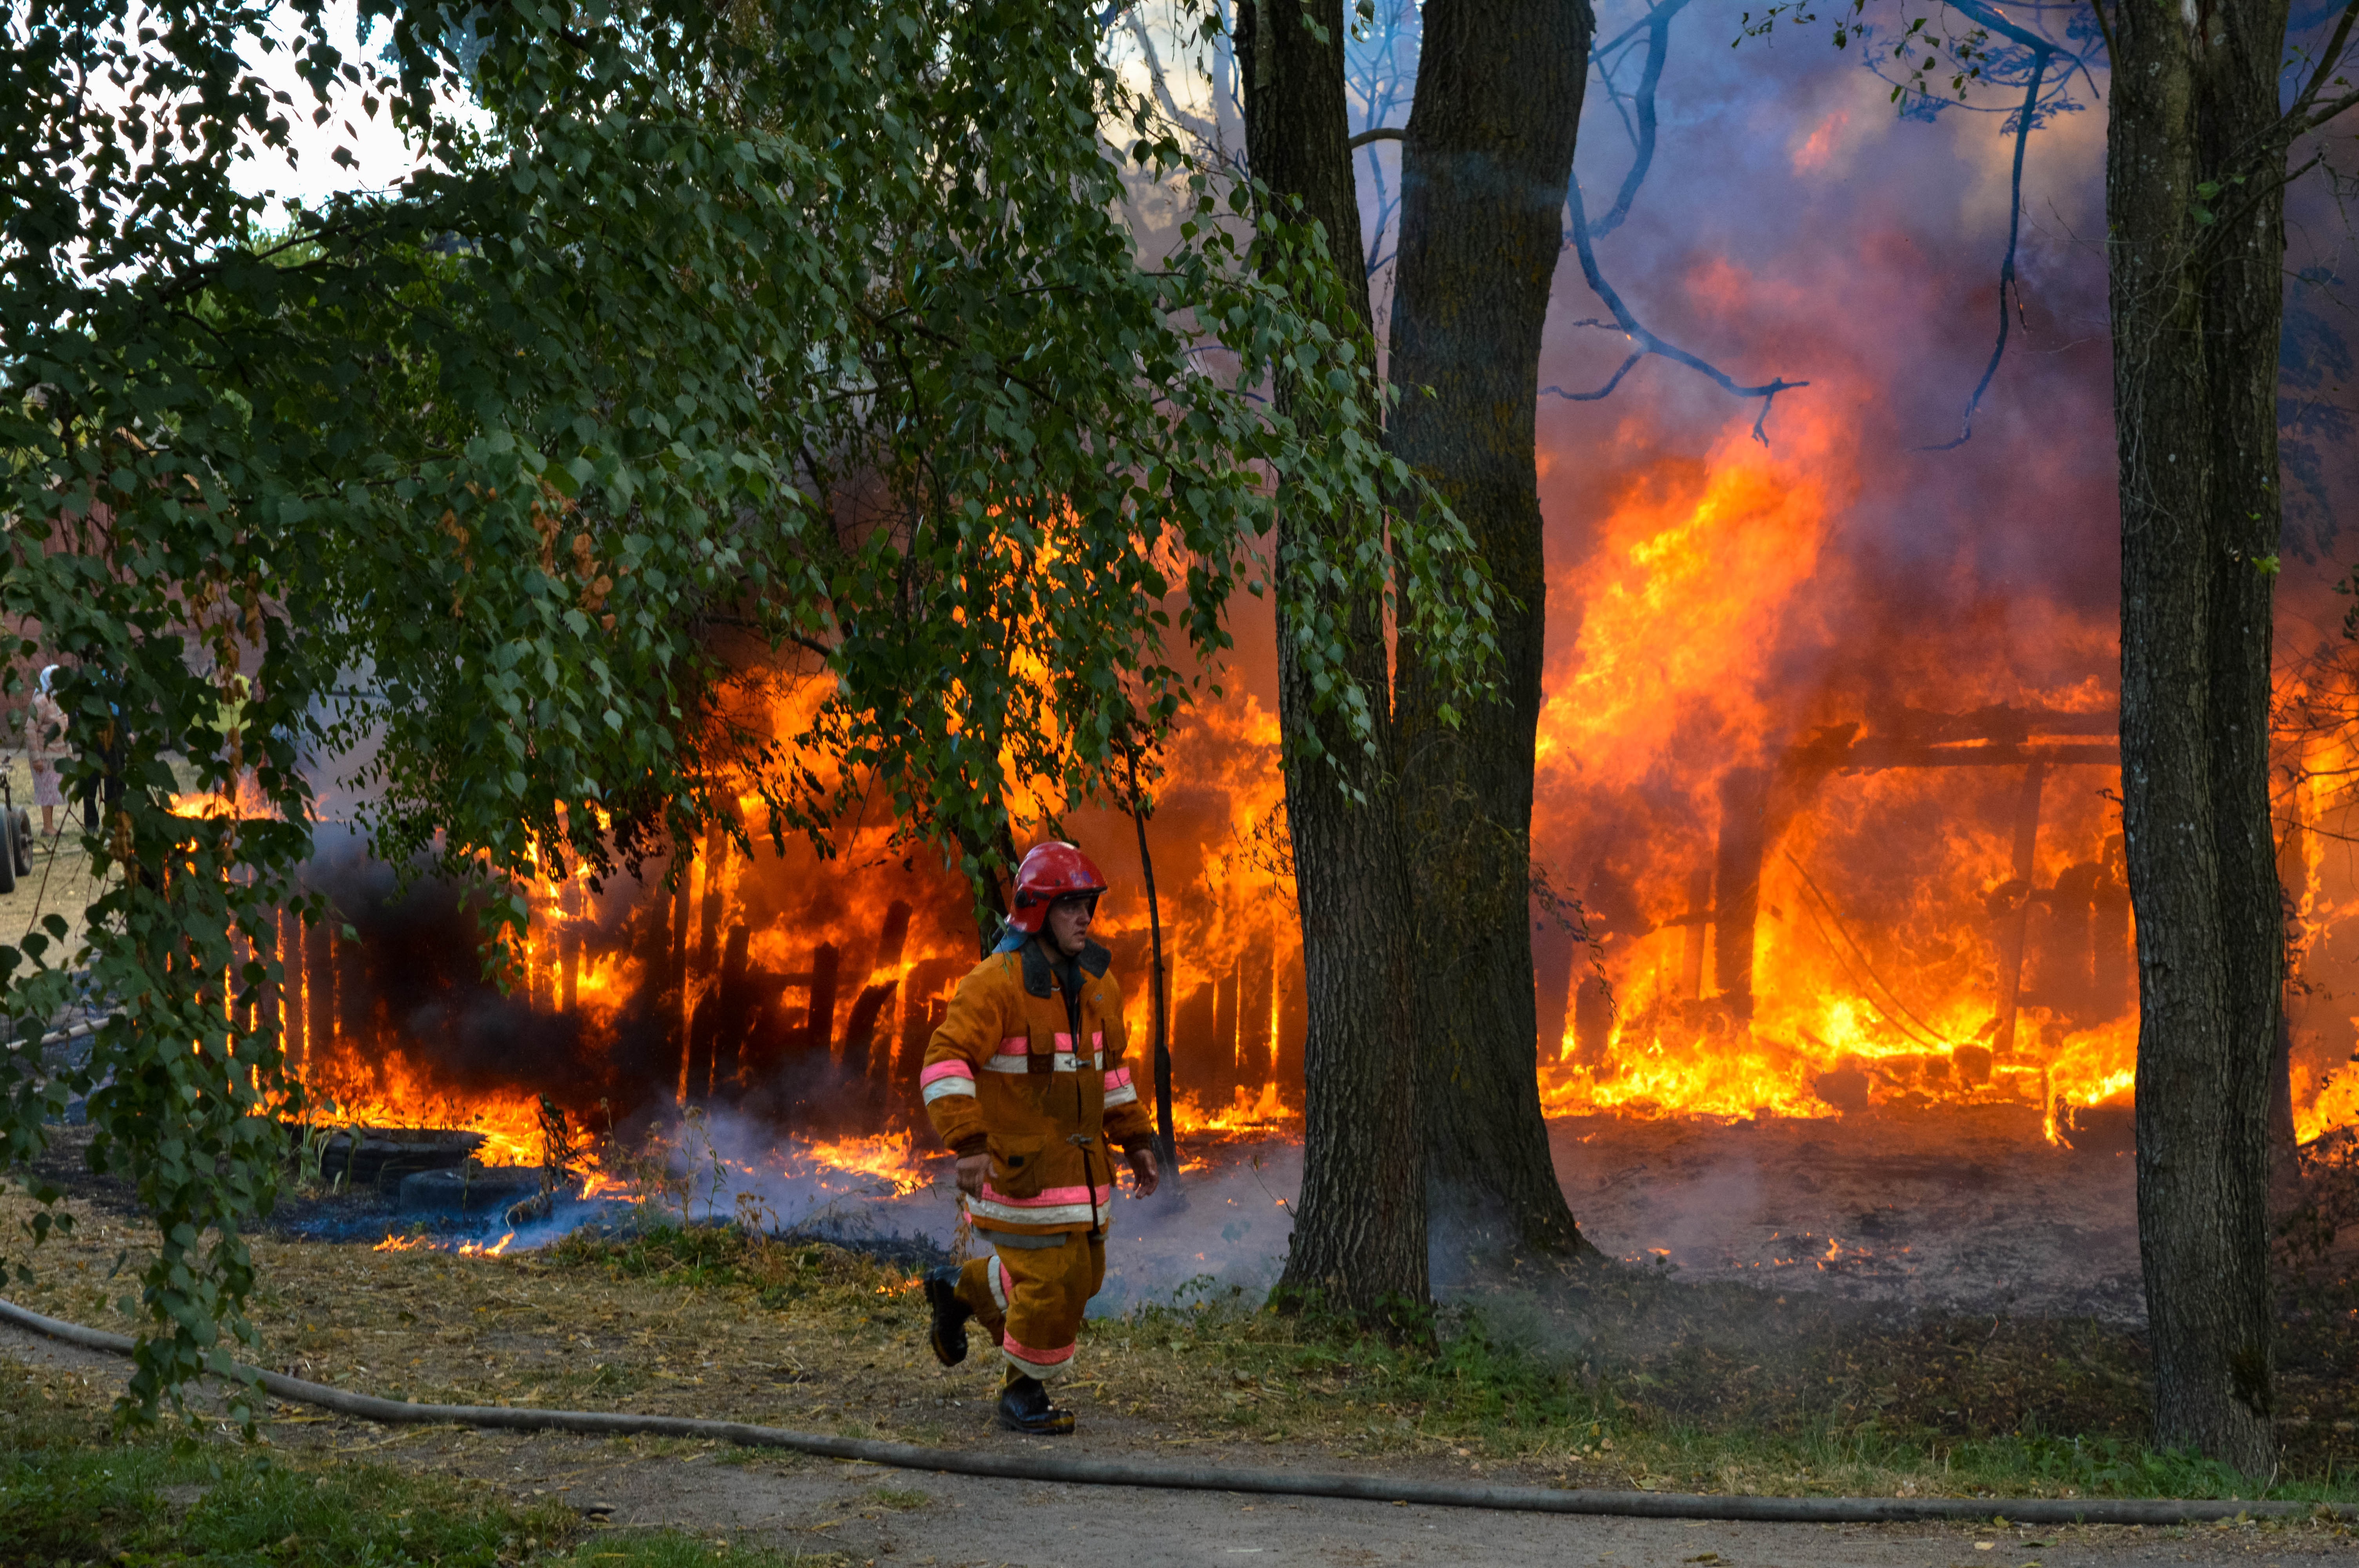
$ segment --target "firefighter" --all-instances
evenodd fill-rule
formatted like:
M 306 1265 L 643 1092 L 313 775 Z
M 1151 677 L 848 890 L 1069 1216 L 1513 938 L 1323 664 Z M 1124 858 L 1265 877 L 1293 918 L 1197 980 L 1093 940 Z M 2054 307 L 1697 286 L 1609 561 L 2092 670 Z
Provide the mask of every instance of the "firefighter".
M 966 1321 L 975 1319 L 998 1346 L 1006 1364 L 997 1411 L 1001 1425 L 1027 1434 L 1069 1434 L 1073 1415 L 1051 1403 L 1044 1385 L 1070 1370 L 1085 1307 L 1102 1283 L 1117 1145 L 1134 1174 L 1136 1197 L 1151 1195 L 1158 1183 L 1151 1122 L 1125 1064 L 1121 989 L 1108 972 L 1110 954 L 1088 935 L 1104 879 L 1087 857 L 1068 842 L 1036 846 L 1022 860 L 1004 939 L 962 982 L 926 1052 L 919 1084 L 932 1126 L 957 1156 L 956 1180 L 973 1232 L 995 1255 L 935 1270 L 926 1278 L 931 1349 L 946 1367 L 967 1356 Z

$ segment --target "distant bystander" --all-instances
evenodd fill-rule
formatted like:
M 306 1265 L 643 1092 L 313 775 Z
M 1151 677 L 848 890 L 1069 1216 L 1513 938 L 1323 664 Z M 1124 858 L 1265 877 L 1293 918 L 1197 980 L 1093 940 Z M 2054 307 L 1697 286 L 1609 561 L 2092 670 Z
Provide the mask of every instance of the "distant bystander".
M 42 670 L 27 712 L 26 726 L 26 750 L 32 778 L 34 803 L 41 808 L 43 839 L 52 839 L 56 832 L 55 811 L 64 804 L 59 763 L 68 752 L 66 715 L 53 695 L 52 685 L 60 666 L 52 664 Z

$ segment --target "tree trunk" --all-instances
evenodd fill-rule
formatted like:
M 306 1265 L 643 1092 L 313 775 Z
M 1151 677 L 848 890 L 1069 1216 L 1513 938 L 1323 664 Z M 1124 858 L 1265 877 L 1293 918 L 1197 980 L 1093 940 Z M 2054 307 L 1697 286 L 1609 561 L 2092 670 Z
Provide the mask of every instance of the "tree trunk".
M 1441 688 L 1407 645 L 1402 648 L 1397 723 L 1405 839 L 1415 856 L 1413 982 L 1429 1175 L 1435 1202 L 1504 1224 L 1516 1245 L 1565 1252 L 1582 1242 L 1554 1170 L 1537 1087 L 1537 1026 L 1528 877 L 1536 731 L 1540 705 L 1547 583 L 1536 462 L 1537 368 L 1582 100 L 1593 18 L 1585 0 L 1430 0 L 1424 9 L 1422 59 L 1402 152 L 1402 211 L 1390 348 L 1390 379 L 1402 392 L 1390 421 L 1391 449 L 1429 478 L 1467 525 L 1504 598 L 1496 622 L 1503 692 L 1486 703 Z M 1438 717 L 1446 703 L 1464 715 L 1454 731 Z
M 1385 757 L 1390 747 L 1390 687 L 1386 643 L 1378 603 L 1295 602 L 1289 590 L 1278 598 L 1279 690 L 1288 806 L 1301 921 L 1308 1001 L 1304 1180 L 1281 1291 L 1367 1317 L 1429 1299 L 1425 1194 L 1415 1102 L 1407 879 L 1390 784 L 1335 715 L 1316 713 L 1291 633 L 1307 617 L 1335 615 L 1355 654 L 1350 671 L 1369 695 Z M 1345 19 L 1342 0 L 1255 0 L 1238 7 L 1238 45 L 1251 169 L 1279 200 L 1295 201 L 1324 228 L 1360 317 L 1335 327 L 1370 337 L 1364 272 L 1350 261 L 1360 231 L 1348 141 L 1343 66 Z M 1316 512 L 1289 506 L 1279 497 L 1280 549 L 1287 531 L 1323 526 Z M 1315 732 L 1332 759 L 1305 760 L 1294 737 Z M 1369 799 L 1356 806 L 1343 788 L 1347 768 Z
M 2285 0 L 2242 7 L 2110 7 L 2115 56 L 2108 139 L 2111 297 L 2123 535 L 2122 738 L 2125 849 L 2136 923 L 2142 1012 L 2136 1087 L 2138 1206 L 2144 1276 L 2156 1371 L 2156 1439 L 2263 1475 L 2275 1465 L 2267 1208 L 2270 1060 L 2279 1002 L 2282 931 L 2267 795 L 2272 580 L 2279 526 L 2275 400 L 2281 307 L 2283 146 L 2275 141 Z

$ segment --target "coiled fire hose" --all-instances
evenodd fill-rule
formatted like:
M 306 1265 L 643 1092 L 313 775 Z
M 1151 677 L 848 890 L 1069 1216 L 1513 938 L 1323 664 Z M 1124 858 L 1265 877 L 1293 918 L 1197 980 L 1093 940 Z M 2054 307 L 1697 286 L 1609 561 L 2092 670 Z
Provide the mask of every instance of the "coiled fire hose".
M 2245 1518 L 2359 1519 L 2359 1509 L 2323 1504 L 2230 1500 L 1829 1498 L 1676 1494 L 1484 1485 L 1386 1476 L 1188 1465 L 1003 1451 L 947 1449 L 805 1433 L 724 1421 L 629 1413 L 415 1403 L 364 1395 L 261 1369 L 240 1367 L 237 1371 L 274 1395 L 380 1423 L 451 1424 L 524 1432 L 561 1432 L 598 1436 L 658 1435 L 777 1449 L 897 1468 L 1045 1483 L 1235 1492 L 1562 1514 L 1756 1522 L 1851 1523 L 2006 1521 L 2031 1525 L 2091 1524 L 2174 1526 Z M 51 1318 L 0 1299 L 0 1320 L 85 1348 L 128 1355 L 135 1345 L 129 1337 Z

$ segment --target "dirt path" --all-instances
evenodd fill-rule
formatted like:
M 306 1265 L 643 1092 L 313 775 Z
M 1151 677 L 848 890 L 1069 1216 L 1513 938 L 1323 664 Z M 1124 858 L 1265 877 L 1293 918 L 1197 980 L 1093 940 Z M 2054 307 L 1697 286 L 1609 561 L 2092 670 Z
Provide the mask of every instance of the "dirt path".
M 2359 1538 L 2347 1529 L 2248 1526 L 2186 1530 L 1747 1525 L 1572 1518 L 1211 1493 L 1038 1485 L 911 1472 L 673 1442 L 481 1433 L 446 1427 L 400 1430 L 288 1409 L 271 1434 L 280 1447 L 304 1456 L 345 1455 L 493 1487 L 520 1501 L 556 1496 L 606 1530 L 676 1528 L 718 1541 L 754 1541 L 810 1552 L 840 1552 L 857 1565 L 1175 1568 L 1260 1562 L 1313 1564 L 1575 1564 L 1611 1568 L 2159 1568 L 2166 1564 L 2274 1565 L 2359 1564 Z M 0 1326 L 0 1357 L 29 1368 L 48 1385 L 97 1400 L 121 1384 L 123 1362 Z M 1313 1448 L 1202 1444 L 1186 1457 L 1203 1464 L 1349 1468 L 1353 1459 Z M 942 1422 L 953 1441 L 1014 1446 L 1025 1442 L 994 1431 L 982 1400 L 946 1400 Z

